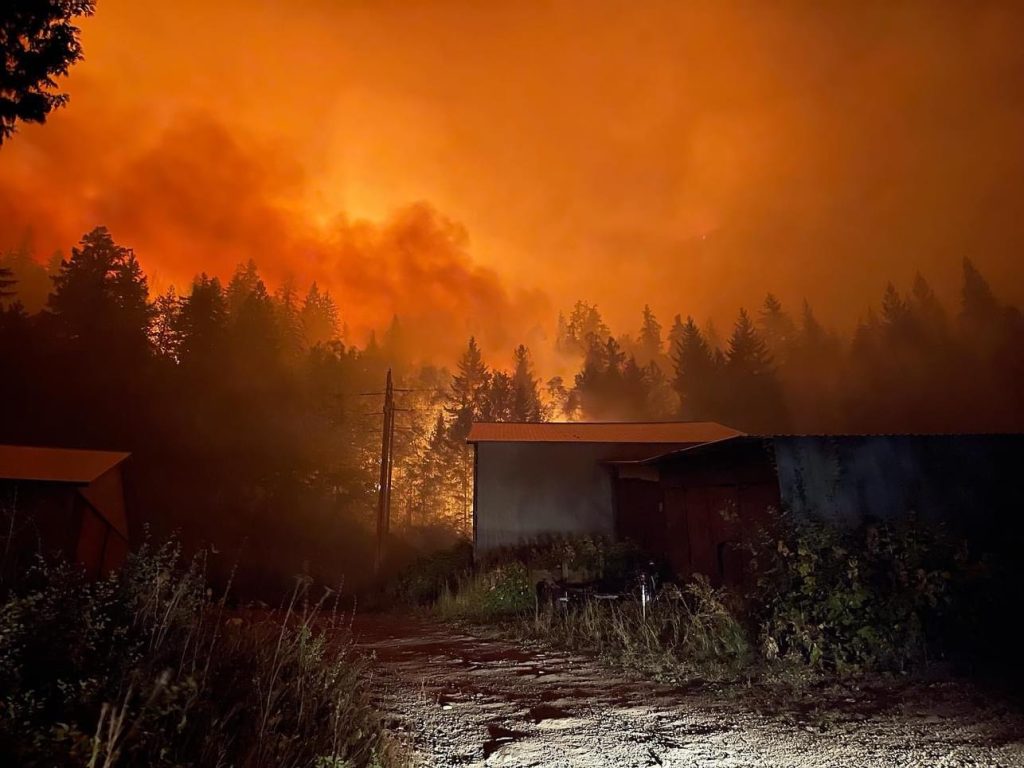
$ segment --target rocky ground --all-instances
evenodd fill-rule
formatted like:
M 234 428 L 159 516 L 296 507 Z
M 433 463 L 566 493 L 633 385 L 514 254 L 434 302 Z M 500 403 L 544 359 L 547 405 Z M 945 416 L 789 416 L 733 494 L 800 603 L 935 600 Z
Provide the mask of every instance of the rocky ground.
M 595 659 L 479 636 L 431 622 L 370 615 L 354 627 L 361 646 L 375 657 L 374 688 L 380 707 L 399 736 L 405 739 L 418 765 L 613 768 L 646 766 L 1024 766 L 1024 718 L 1019 710 L 997 699 L 949 682 L 868 688 L 823 688 L 785 699 L 759 688 L 661 685 L 613 674 Z

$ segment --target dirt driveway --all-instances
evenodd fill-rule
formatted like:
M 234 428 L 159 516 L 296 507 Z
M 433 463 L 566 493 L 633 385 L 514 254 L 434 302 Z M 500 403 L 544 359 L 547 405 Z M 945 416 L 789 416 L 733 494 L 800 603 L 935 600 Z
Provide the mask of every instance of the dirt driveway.
M 953 684 L 907 687 L 901 691 L 824 691 L 807 701 L 775 702 L 742 685 L 720 690 L 660 685 L 611 673 L 597 661 L 577 654 L 547 651 L 472 635 L 437 623 L 372 615 L 357 620 L 355 629 L 360 645 L 375 656 L 374 692 L 393 729 L 407 739 L 420 766 L 537 766 L 593 768 L 627 768 L 639 766 L 1024 766 L 1024 720 L 1016 709 Z

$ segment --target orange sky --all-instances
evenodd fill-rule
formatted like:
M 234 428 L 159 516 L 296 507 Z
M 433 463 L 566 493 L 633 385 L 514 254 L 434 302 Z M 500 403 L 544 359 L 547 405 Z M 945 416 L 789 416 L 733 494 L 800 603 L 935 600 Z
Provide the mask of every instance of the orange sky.
M 288 274 L 330 285 L 353 328 L 383 324 L 396 311 L 416 327 L 462 342 L 472 331 L 497 348 L 536 338 L 536 325 L 551 326 L 556 310 L 581 297 L 597 302 L 618 329 L 632 330 L 646 301 L 667 321 L 676 311 L 727 320 L 772 289 L 791 304 L 810 294 L 824 317 L 848 324 L 876 300 L 888 278 L 906 286 L 918 268 L 952 299 L 962 256 L 973 257 L 1006 300 L 1024 299 L 1024 3 L 544 2 L 388 2 L 383 0 L 199 1 L 99 0 L 98 14 L 84 25 L 85 58 L 66 83 L 73 101 L 42 127 L 26 126 L 0 150 L 0 249 L 31 237 L 42 258 L 101 222 L 137 252 L 157 285 L 183 284 L 200 269 L 225 275 L 251 254 L 273 283 Z

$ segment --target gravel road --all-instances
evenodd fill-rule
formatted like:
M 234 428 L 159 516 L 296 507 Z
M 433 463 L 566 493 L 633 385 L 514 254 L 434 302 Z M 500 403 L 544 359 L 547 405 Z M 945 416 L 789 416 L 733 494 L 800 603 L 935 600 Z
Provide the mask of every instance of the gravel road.
M 958 684 L 940 683 L 870 690 L 823 690 L 808 697 L 782 702 L 757 690 L 735 685 L 720 689 L 663 685 L 616 675 L 593 659 L 573 653 L 552 651 L 474 635 L 439 623 L 372 615 L 356 621 L 357 641 L 375 657 L 374 691 L 379 705 L 396 733 L 407 742 L 418 766 L 466 766 L 628 768 L 635 766 L 950 766 L 1024 766 L 1024 718 L 1019 710 Z

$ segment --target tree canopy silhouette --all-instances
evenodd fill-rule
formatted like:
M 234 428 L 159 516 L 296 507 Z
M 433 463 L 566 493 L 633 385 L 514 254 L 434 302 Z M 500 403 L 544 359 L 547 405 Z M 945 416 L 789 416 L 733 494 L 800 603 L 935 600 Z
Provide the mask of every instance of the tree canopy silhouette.
M 57 90 L 56 78 L 67 74 L 71 66 L 83 57 L 79 31 L 72 21 L 77 17 L 93 15 L 96 0 L 6 0 L 0 7 L 0 145 L 13 134 L 19 121 L 43 123 L 51 111 L 67 104 L 68 95 Z

